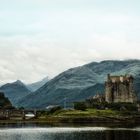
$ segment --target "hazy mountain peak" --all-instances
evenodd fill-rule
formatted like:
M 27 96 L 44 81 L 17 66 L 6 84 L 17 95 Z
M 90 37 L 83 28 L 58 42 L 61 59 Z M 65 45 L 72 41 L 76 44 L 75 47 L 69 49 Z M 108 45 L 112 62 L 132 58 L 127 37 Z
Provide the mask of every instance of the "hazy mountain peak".
M 49 81 L 49 77 L 48 76 L 39 81 L 34 83 L 32 83 L 28 85 L 27 84 L 28 89 L 34 92 L 35 91 L 41 87 Z
M 14 82 L 13 83 L 14 84 L 15 84 L 23 86 L 24 85 L 25 87 L 25 85 L 22 81 L 18 80 Z M 12 83 L 11 83 L 11 84 L 12 84 Z

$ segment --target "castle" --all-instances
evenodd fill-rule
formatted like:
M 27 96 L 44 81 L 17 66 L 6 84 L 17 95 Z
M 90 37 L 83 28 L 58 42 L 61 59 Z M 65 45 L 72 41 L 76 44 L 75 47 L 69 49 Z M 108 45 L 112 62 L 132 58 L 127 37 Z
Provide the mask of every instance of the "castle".
M 137 97 L 133 87 L 133 83 L 134 79 L 133 76 L 129 75 L 121 76 L 111 76 L 109 73 L 108 76 L 106 83 L 105 81 L 105 101 L 109 103 L 127 102 L 133 103 L 137 102 Z

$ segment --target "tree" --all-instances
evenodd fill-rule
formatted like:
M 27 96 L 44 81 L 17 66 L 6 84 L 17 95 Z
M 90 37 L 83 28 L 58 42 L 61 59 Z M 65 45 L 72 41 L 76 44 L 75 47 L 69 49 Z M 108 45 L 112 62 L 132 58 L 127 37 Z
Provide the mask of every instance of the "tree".
M 84 103 L 86 102 L 75 102 L 74 105 L 74 109 L 76 110 L 80 110 L 85 111 L 87 108 L 86 104 Z

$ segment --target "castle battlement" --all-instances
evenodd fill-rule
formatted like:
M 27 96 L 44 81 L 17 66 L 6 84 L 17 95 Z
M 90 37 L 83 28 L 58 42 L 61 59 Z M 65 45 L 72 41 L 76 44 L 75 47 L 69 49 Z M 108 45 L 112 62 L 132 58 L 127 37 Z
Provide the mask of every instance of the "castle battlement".
M 108 76 L 107 82 L 113 82 L 111 83 L 120 82 L 133 82 L 134 79 L 132 75 L 125 75 L 115 76 L 111 76 L 109 73 Z

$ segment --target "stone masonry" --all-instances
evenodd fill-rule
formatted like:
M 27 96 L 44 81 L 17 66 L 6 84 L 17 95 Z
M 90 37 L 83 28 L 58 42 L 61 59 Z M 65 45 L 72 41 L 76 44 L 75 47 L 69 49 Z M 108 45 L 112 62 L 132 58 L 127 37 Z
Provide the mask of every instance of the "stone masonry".
M 127 102 L 133 103 L 137 102 L 137 97 L 133 87 L 133 83 L 134 79 L 132 75 L 116 76 L 111 76 L 109 73 L 108 76 L 106 83 L 105 81 L 105 101 L 109 103 Z

